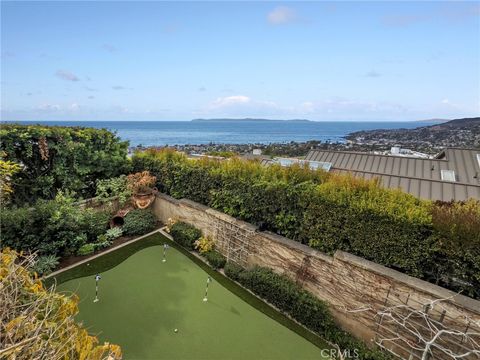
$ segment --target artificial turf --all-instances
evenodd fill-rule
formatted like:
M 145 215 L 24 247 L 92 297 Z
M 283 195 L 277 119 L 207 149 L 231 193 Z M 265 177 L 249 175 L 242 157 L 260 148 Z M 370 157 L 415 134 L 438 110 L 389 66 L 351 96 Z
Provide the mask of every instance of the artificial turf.
M 118 250 L 100 257 L 56 276 L 59 291 L 75 292 L 80 298 L 78 320 L 83 322 L 90 332 L 98 335 L 100 342 L 107 341 L 118 344 L 122 347 L 125 359 L 322 359 L 321 348 L 327 348 L 324 342 L 273 309 L 234 283 L 215 272 L 161 235 L 156 234 Z M 100 272 L 99 302 L 94 303 L 95 289 L 94 275 Z M 202 301 L 208 274 L 213 277 L 207 302 Z M 167 261 L 163 264 L 163 242 L 172 245 L 167 252 Z

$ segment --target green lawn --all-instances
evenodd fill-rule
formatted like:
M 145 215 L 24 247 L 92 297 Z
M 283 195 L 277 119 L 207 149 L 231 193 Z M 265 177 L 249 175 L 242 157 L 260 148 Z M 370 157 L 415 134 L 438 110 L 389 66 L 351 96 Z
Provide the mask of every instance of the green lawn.
M 67 281 L 57 286 L 59 291 L 76 292 L 80 298 L 78 320 L 83 322 L 90 332 L 98 335 L 100 341 L 108 341 L 121 345 L 125 359 L 275 359 L 321 359 L 321 348 L 326 346 L 321 339 L 310 334 L 230 281 L 207 269 L 183 250 L 170 247 L 167 253 L 167 262 L 162 263 L 163 251 L 161 244 L 170 241 L 158 234 L 142 240 L 138 243 L 91 261 L 89 266 L 82 265 L 57 277 L 57 281 Z M 99 302 L 94 303 L 95 283 L 93 274 L 101 270 Z M 208 274 L 215 277 L 210 285 L 208 302 L 202 302 Z M 310 341 L 301 336 L 297 332 L 307 337 Z M 69 279 L 77 276 L 84 276 L 74 279 Z M 178 333 L 173 332 L 177 327 Z

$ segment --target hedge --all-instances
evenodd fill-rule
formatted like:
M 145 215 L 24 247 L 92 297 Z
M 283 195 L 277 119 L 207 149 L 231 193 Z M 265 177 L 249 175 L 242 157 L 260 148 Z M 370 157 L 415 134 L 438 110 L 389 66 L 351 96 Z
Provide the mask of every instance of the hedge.
M 199 239 L 202 235 L 200 230 L 189 224 L 182 222 L 177 222 L 173 224 L 170 230 L 170 234 L 174 240 L 186 248 L 190 250 L 194 250 L 195 246 L 195 241 Z
M 342 351 L 348 350 L 352 351 L 357 350 L 358 354 L 358 359 L 368 359 L 375 360 L 392 358 L 389 354 L 378 349 L 370 349 L 362 342 L 339 328 L 334 321 L 327 304 L 302 288 L 286 276 L 278 274 L 269 269 L 261 267 L 257 267 L 247 270 L 242 268 L 235 264 L 227 263 L 225 267 L 225 274 L 253 292 L 312 331 L 318 334 L 328 341 L 338 345 Z
M 128 212 L 124 219 L 124 224 L 122 228 L 124 235 L 142 235 L 151 231 L 156 227 L 157 220 L 153 212 L 147 209 L 143 210 L 139 209 L 135 209 Z
M 226 259 L 222 254 L 215 250 L 211 250 L 211 251 L 204 253 L 205 257 L 212 268 L 216 269 L 220 269 L 224 267 L 226 263 Z
M 2 124 L 0 131 L 0 151 L 5 155 L 3 160 L 13 162 L 21 165 L 21 170 L 12 176 L 13 192 L 11 201 L 16 204 L 33 203 L 38 199 L 53 199 L 60 188 L 67 193 L 76 193 L 77 196 L 86 198 L 94 196 L 96 180 L 114 177 L 128 172 L 131 164 L 127 158 L 128 142 L 121 141 L 117 135 L 105 129 L 34 125 Z
M 147 170 L 157 178 L 157 189 L 176 198 L 187 198 L 211 207 L 230 215 L 305 244 L 331 255 L 337 250 L 343 250 L 375 262 L 480 299 L 480 202 L 475 200 L 464 203 L 436 203 L 420 200 L 399 190 L 383 189 L 376 180 L 369 181 L 351 176 L 315 171 L 296 165 L 286 168 L 275 165 L 266 167 L 257 162 L 233 158 L 227 161 L 202 160 L 191 160 L 179 153 L 169 150 L 150 150 L 134 154 L 132 161 L 134 171 Z M 464 239 L 468 239 L 470 245 L 462 246 Z

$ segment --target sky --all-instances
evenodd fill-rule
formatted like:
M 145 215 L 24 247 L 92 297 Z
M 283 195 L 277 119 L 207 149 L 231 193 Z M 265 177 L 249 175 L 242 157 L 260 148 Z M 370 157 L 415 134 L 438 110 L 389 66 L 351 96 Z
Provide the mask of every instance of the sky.
M 480 2 L 360 2 L 134 2 L 118 1 L 96 2 L 12 2 L 1 1 L 1 120 L 189 120 L 195 118 L 232 118 L 255 117 L 278 119 L 341 120 L 412 120 L 480 116 Z

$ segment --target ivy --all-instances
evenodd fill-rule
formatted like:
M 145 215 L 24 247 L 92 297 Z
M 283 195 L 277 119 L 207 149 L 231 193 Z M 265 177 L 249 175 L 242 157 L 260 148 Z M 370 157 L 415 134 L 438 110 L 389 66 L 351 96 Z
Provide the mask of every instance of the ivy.
M 130 164 L 127 158 L 128 142 L 123 142 L 113 133 L 104 129 L 33 125 L 3 124 L 0 130 L 0 151 L 5 154 L 4 161 L 21 164 L 21 170 L 12 175 L 12 184 L 15 191 L 12 195 L 12 203 L 20 205 L 26 203 L 33 203 L 39 199 L 53 199 L 59 190 L 75 193 L 81 197 L 92 197 L 95 193 L 95 180 L 115 177 L 128 172 Z

